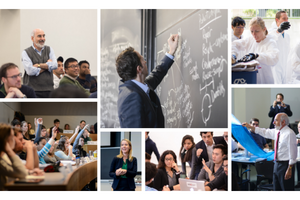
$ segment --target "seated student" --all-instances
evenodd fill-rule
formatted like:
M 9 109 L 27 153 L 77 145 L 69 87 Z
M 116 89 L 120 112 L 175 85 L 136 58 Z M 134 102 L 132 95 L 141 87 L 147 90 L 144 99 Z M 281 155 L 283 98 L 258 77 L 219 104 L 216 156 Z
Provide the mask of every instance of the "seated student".
M 52 136 L 48 142 L 47 142 L 45 138 L 41 137 L 40 136 L 37 142 L 37 147 L 39 159 L 39 163 L 42 164 L 46 164 L 46 163 L 44 159 L 45 155 L 48 154 L 49 151 L 52 145 L 54 144 L 57 133 L 56 132 L 56 128 L 55 126 L 52 130 Z
M 224 172 L 222 173 L 212 181 L 205 186 L 205 191 L 212 191 L 216 189 L 219 190 L 227 190 L 228 180 L 228 158 L 229 157 L 225 156 L 223 158 L 223 164 L 222 166 L 224 170 Z
M 26 121 L 22 121 L 21 124 L 21 128 L 23 136 L 25 140 L 31 140 L 28 128 L 28 125 Z
M 90 65 L 88 61 L 84 60 L 78 63 L 79 67 L 79 77 L 78 75 L 76 79 L 85 89 L 89 90 L 90 93 L 93 93 L 97 91 L 97 80 L 93 77 L 91 76 L 90 69 Z
M 21 130 L 16 128 L 14 132 L 15 140 L 15 148 L 13 149 L 16 154 L 19 155 L 19 156 L 25 165 L 26 169 L 31 170 L 32 170 L 39 167 L 39 160 L 37 150 L 35 145 L 34 145 L 32 141 L 24 140 L 23 137 L 22 132 Z
M 53 145 L 52 143 L 52 145 L 48 153 L 48 155 L 47 153 L 44 157 L 45 162 L 51 164 L 56 164 L 58 160 L 59 161 L 62 160 L 62 159 L 54 154 L 56 146 L 55 142 Z M 60 162 L 60 166 L 63 166 L 62 162 L 61 164 Z
M 77 60 L 73 58 L 69 58 L 65 61 L 64 65 L 65 73 L 64 77 L 60 80 L 59 87 L 61 87 L 65 85 L 72 85 L 76 87 L 80 90 L 86 93 L 86 97 L 90 96 L 90 92 L 85 89 L 76 79 L 79 73 L 79 66 Z
M 18 119 L 14 119 L 11 123 L 12 126 L 16 128 L 21 128 L 21 123 Z
M 76 155 L 76 157 L 86 157 L 86 155 L 87 155 L 85 150 L 83 150 L 84 143 L 84 139 L 81 137 L 88 126 L 87 124 L 79 133 L 76 138 L 73 145 L 73 149 L 72 150 L 74 155 Z M 77 129 L 76 127 L 75 132 L 78 132 L 79 130 L 79 126 L 77 126 Z
M 64 130 L 71 130 L 70 125 L 69 124 L 65 124 L 64 126 Z
M 218 144 L 213 146 L 212 160 L 209 161 L 205 163 L 204 159 L 203 162 L 203 168 L 202 168 L 198 177 L 198 180 L 204 180 L 206 185 L 220 175 L 224 171 L 222 166 L 223 164 L 223 157 L 225 157 L 227 153 L 227 149 L 224 145 L 220 144 Z
M 34 90 L 30 87 L 26 85 L 22 85 L 21 81 L 22 77 L 22 73 L 20 73 L 18 66 L 13 63 L 6 63 L 1 66 L 0 71 L 0 79 L 3 83 L 0 87 L 0 98 L 36 98 L 36 95 Z
M 145 191 L 158 191 L 152 187 L 150 187 L 151 182 L 152 183 L 157 172 L 157 169 L 155 164 L 148 162 L 146 162 L 146 178 L 145 187 Z
M 86 122 L 85 120 L 81 120 L 80 123 L 79 127 L 80 126 L 79 132 L 80 131 L 83 129 L 85 130 L 82 136 L 83 139 L 84 137 L 84 144 L 87 144 L 88 141 L 92 141 L 93 140 L 89 137 L 90 135 L 89 131 L 87 129 Z
M 58 147 L 57 145 L 55 155 L 62 159 L 63 160 L 75 160 L 75 158 L 72 152 L 72 148 L 73 148 L 70 144 L 70 139 L 66 136 L 65 136 L 61 138 L 60 139 L 58 143 Z
M 178 168 L 177 163 L 176 154 L 171 150 L 167 150 L 161 155 L 158 166 L 158 171 L 154 179 L 153 186 L 153 187 L 159 191 L 165 190 L 164 191 L 180 190 L 180 186 L 178 180 L 180 176 L 180 172 Z
M 37 118 L 39 119 L 35 119 L 36 131 L 36 136 L 34 141 L 35 145 L 40 139 L 38 138 L 42 137 L 47 141 L 45 142 L 49 141 L 50 138 L 49 137 L 47 133 L 47 130 L 45 126 L 43 124 L 42 126 L 43 120 L 42 118 Z
M 35 132 L 33 128 L 32 130 L 32 126 L 30 122 L 26 123 L 28 124 L 28 127 L 30 138 L 33 139 L 35 138 Z
M 5 124 L 1 123 L 0 126 L 0 190 L 4 190 L 4 185 L 5 185 L 7 181 L 7 177 L 20 178 L 25 178 L 28 173 L 25 167 L 18 156 L 15 154 L 13 150 L 15 146 L 14 133 L 14 132 L 10 125 Z

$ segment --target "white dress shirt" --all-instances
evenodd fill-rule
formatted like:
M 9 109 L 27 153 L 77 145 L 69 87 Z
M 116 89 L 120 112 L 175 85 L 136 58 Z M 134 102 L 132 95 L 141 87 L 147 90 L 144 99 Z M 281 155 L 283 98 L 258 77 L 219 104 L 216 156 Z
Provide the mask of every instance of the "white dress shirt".
M 289 126 L 284 126 L 280 131 L 279 141 L 277 149 L 277 160 L 280 161 L 289 161 L 289 165 L 292 165 L 296 163 L 297 155 L 297 144 L 296 135 L 293 130 L 288 127 Z M 276 145 L 277 139 L 277 134 L 279 130 L 275 129 L 267 129 L 263 128 L 255 127 L 255 133 L 256 133 L 263 136 L 263 137 L 268 138 L 274 140 Z

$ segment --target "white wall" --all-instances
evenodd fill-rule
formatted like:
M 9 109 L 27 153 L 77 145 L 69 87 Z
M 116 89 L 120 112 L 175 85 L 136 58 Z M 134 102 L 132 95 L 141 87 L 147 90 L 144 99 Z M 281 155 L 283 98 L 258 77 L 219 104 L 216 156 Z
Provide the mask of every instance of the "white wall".
M 168 129 L 161 131 L 154 130 L 149 132 L 149 136 L 155 143 L 160 154 L 161 156 L 163 152 L 167 150 L 173 150 L 177 157 L 177 164 L 181 166 L 181 162 L 180 158 L 179 153 L 181 146 L 182 138 L 186 135 L 192 135 L 194 139 L 195 144 L 202 140 L 200 135 L 200 130 L 199 130 L 185 129 L 183 131 L 173 130 L 175 131 L 167 130 Z M 152 153 L 151 158 L 151 162 L 157 164 L 158 164 L 157 158 L 156 157 L 154 153 Z M 216 136 L 223 136 L 224 132 L 220 131 L 213 131 L 213 135 Z M 201 131 L 212 131 L 210 130 L 201 130 Z
M 20 66 L 21 57 L 20 50 L 20 10 L 16 9 L 0 9 L 0 62 L 0 66 L 1 66 L 5 63 L 6 63 L 10 62 L 15 63 L 19 66 Z
M 33 9 L 22 9 L 20 10 L 0 10 L 0 56 L 1 64 L 9 62 L 14 62 L 19 66 L 22 73 L 24 72 L 21 60 L 21 54 L 23 50 L 32 45 L 31 37 L 31 33 L 35 28 L 39 28 L 43 29 L 46 35 L 46 43 L 44 44 L 51 46 L 54 50 L 56 57 L 62 56 L 65 60 L 70 57 L 73 57 L 79 61 L 82 60 L 86 60 L 90 63 L 91 73 L 93 76 L 97 76 L 97 46 L 98 42 L 97 37 L 97 9 L 92 9 L 87 10 L 79 9 L 68 10 L 64 9 Z

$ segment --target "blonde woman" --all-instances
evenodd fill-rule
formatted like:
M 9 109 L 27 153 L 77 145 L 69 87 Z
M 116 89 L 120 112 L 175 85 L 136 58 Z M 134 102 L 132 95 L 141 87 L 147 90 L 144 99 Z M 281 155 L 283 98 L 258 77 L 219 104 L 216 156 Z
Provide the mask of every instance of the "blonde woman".
M 113 181 L 112 187 L 114 191 L 133 191 L 135 190 L 135 186 L 134 177 L 136 176 L 137 172 L 137 160 L 136 158 L 132 156 L 132 147 L 131 142 L 127 139 L 123 139 L 121 142 L 120 154 L 115 157 L 114 158 L 111 164 L 109 176 L 115 179 Z
M 278 63 L 279 59 L 279 52 L 274 36 L 270 36 L 265 26 L 265 23 L 263 19 L 259 17 L 253 17 L 249 24 L 250 30 L 252 36 L 246 38 L 238 40 L 232 42 L 232 57 L 234 61 L 238 57 L 244 56 L 244 61 L 249 61 L 255 58 L 259 62 L 260 66 L 258 70 L 257 79 L 257 84 L 273 84 L 274 80 L 272 72 L 272 68 Z M 247 52 L 247 55 L 239 55 L 242 51 Z

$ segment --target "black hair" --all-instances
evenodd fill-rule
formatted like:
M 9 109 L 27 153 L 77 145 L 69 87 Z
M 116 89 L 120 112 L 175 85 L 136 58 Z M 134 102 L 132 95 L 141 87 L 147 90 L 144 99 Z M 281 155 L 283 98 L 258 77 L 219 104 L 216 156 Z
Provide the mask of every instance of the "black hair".
M 227 148 L 222 144 L 217 144 L 213 146 L 213 149 L 221 149 L 222 153 L 222 155 L 227 155 Z
M 64 60 L 63 57 L 59 56 L 57 59 L 57 61 L 59 61 L 63 63 Z
M 74 62 L 79 62 L 74 58 L 69 58 L 65 61 L 64 65 L 64 69 L 68 68 L 69 67 L 69 63 Z
M 11 123 L 12 126 L 20 125 L 21 127 L 21 123 L 18 119 L 14 119 Z
M 283 99 L 284 99 L 284 95 L 282 93 L 278 93 L 277 95 L 276 93 L 276 99 L 279 94 L 282 98 Z
M 81 67 L 81 65 L 85 63 L 89 65 L 90 66 L 89 62 L 85 60 L 81 61 L 77 64 Z
M 157 169 L 155 164 L 148 162 L 146 162 L 146 182 L 152 180 L 150 179 L 154 178 L 157 172 Z
M 210 133 L 208 132 L 200 132 L 200 133 L 201 138 L 203 133 L 204 134 Z M 211 133 L 212 137 L 213 136 L 213 132 L 210 132 Z
M 18 68 L 18 66 L 13 63 L 5 63 L 7 64 L 3 64 L 0 69 L 0 83 L 3 76 L 4 77 L 6 78 L 7 74 L 7 70 L 10 69 L 14 68 Z
M 258 122 L 259 124 L 259 120 L 256 118 L 251 118 L 250 123 L 250 124 L 254 121 Z
M 158 168 L 160 169 L 165 168 L 166 164 L 165 163 L 165 157 L 170 154 L 171 154 L 175 163 L 177 163 L 177 157 L 175 153 L 171 150 L 168 150 L 164 151 L 159 160 Z
M 46 140 L 46 138 L 44 137 L 40 137 L 37 141 L 38 146 L 40 142 L 44 139 Z
M 234 27 L 239 26 L 240 25 L 245 26 L 246 24 L 245 20 L 240 17 L 237 16 L 233 18 L 231 25 Z
M 55 123 L 60 122 L 60 120 L 59 119 L 55 119 L 54 122 Z

